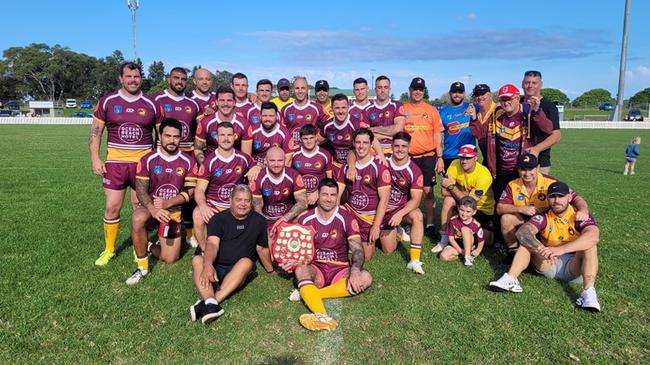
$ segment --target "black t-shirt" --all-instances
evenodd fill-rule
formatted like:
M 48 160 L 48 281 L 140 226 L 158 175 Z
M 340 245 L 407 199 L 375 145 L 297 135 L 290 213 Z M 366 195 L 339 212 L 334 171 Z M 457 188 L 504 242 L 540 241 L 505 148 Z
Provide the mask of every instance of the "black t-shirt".
M 226 210 L 213 216 L 210 220 L 207 227 L 207 232 L 208 236 L 216 236 L 220 238 L 219 249 L 215 263 L 222 265 L 233 265 L 241 258 L 247 257 L 253 260 L 257 260 L 256 246 L 268 247 L 267 225 L 264 217 L 253 210 L 244 220 L 238 220 L 232 215 L 230 210 Z
M 547 118 L 551 120 L 553 125 L 553 130 L 560 130 L 559 114 L 556 106 L 553 102 L 546 98 L 542 98 L 540 102 L 540 107 L 544 112 Z M 551 158 L 550 153 L 551 149 L 549 148 L 539 153 L 538 159 L 541 167 L 546 167 L 551 165 Z M 535 128 L 536 130 L 533 131 L 536 135 L 541 136 L 539 140 L 543 140 L 549 135 Z

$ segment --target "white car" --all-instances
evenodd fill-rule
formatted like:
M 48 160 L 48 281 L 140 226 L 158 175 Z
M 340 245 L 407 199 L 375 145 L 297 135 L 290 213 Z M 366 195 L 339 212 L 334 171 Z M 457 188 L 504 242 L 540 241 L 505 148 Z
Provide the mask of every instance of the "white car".
M 76 99 L 66 99 L 65 107 L 68 108 L 75 108 L 77 107 L 77 103 Z

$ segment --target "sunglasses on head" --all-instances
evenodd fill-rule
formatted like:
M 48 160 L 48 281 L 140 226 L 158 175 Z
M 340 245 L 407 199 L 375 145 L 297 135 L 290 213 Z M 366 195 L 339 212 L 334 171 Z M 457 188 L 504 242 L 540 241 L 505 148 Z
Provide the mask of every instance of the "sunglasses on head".
M 530 71 L 526 71 L 524 75 L 527 76 L 536 77 L 540 77 L 541 79 L 542 75 L 541 72 L 533 70 L 528 70 Z

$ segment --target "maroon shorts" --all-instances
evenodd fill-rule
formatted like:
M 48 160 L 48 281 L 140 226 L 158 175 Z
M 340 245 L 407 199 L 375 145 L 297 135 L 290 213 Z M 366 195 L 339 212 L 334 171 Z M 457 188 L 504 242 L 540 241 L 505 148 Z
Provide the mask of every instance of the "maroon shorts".
M 105 164 L 106 172 L 103 177 L 103 187 L 112 190 L 123 190 L 129 187 L 135 190 L 136 172 L 137 163 L 133 162 L 107 162 Z
M 175 239 L 181 237 L 181 211 L 175 211 L 170 213 L 170 220 L 166 223 L 160 222 L 158 230 L 158 237 L 163 238 L 171 239 Z
M 386 212 L 384 217 L 382 221 L 381 229 L 384 230 L 391 230 L 397 228 L 395 227 L 390 226 L 389 222 L 396 212 L 397 212 L 402 208 L 396 208 L 395 210 L 389 211 Z
M 325 263 L 314 261 L 310 266 L 316 269 L 317 273 L 319 277 L 319 288 L 322 288 L 338 281 L 343 278 L 347 277 L 349 270 L 349 266 L 345 265 L 337 265 L 329 263 Z

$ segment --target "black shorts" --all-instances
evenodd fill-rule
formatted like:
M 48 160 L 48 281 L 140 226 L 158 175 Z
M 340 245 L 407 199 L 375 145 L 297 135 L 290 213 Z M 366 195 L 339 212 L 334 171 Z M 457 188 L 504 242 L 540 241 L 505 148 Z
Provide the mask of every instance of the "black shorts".
M 424 186 L 430 186 L 432 187 L 436 185 L 436 179 L 435 168 L 437 157 L 431 156 L 425 156 L 421 157 L 413 157 L 412 159 L 415 164 L 422 170 L 424 182 Z
M 479 223 L 481 227 L 485 230 L 487 230 L 493 232 L 494 230 L 494 220 L 495 216 L 493 215 L 488 215 L 478 210 L 474 216 L 474 217 Z
M 443 159 L 445 172 L 447 171 L 452 162 L 456 160 L 458 158 L 453 158 L 451 159 Z
M 235 264 L 229 265 L 224 265 L 213 261 L 213 267 L 214 267 L 219 281 L 212 284 L 215 291 L 220 289 L 220 283 L 227 275 L 231 271 Z M 255 261 L 253 259 L 253 265 L 251 270 L 248 274 L 246 278 L 239 288 L 243 287 L 253 280 L 257 275 L 256 271 L 257 269 Z M 200 247 L 197 247 L 193 255 L 194 256 L 202 256 L 203 253 Z

